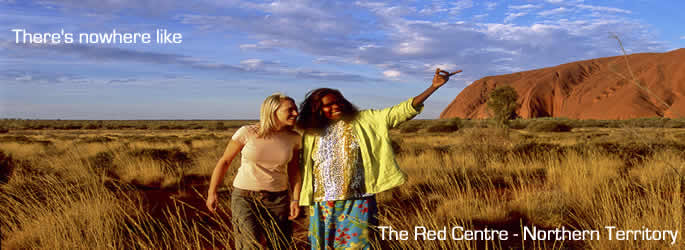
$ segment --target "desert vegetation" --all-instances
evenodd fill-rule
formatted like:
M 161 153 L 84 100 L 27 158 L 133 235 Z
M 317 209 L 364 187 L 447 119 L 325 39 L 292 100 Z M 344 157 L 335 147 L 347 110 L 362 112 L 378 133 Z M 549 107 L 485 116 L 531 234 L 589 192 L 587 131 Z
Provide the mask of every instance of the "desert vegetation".
M 400 187 L 378 195 L 380 225 L 411 231 L 417 226 L 438 229 L 460 226 L 470 229 L 498 229 L 520 234 L 523 227 L 601 230 L 602 237 L 595 240 L 523 240 L 519 238 L 469 241 L 439 240 L 374 241 L 375 246 L 390 249 L 438 248 L 457 249 L 506 249 L 510 247 L 533 249 L 652 249 L 672 247 L 670 240 L 651 241 L 637 240 L 609 240 L 603 229 L 607 226 L 638 230 L 643 228 L 680 231 L 675 247 L 683 246 L 683 195 L 685 183 L 685 121 L 672 119 L 651 118 L 621 121 L 584 121 L 561 119 L 511 120 L 508 128 L 493 128 L 494 121 L 457 119 L 409 121 L 391 132 L 398 163 L 409 176 L 409 182 Z M 230 248 L 232 244 L 229 204 L 230 184 L 238 164 L 234 162 L 223 187 L 218 214 L 209 214 L 204 208 L 204 197 L 212 170 L 230 137 L 237 127 L 250 121 L 48 121 L 3 120 L 2 126 L 7 129 L 0 137 L 0 226 L 3 249 L 46 248 L 106 249 L 110 248 L 145 249 Z M 306 235 L 307 219 L 302 217 L 295 224 L 294 243 L 300 248 L 307 248 Z M 62 129 L 69 124 L 83 125 L 77 129 Z M 86 128 L 88 124 L 103 124 L 96 128 Z
M 510 86 L 506 85 L 504 86 L 500 86 L 498 87 L 490 93 L 487 103 L 488 108 L 492 115 L 491 114 L 499 128 L 506 126 L 509 120 L 516 117 L 516 111 L 518 108 L 517 100 L 518 98 L 518 94 L 514 88 Z

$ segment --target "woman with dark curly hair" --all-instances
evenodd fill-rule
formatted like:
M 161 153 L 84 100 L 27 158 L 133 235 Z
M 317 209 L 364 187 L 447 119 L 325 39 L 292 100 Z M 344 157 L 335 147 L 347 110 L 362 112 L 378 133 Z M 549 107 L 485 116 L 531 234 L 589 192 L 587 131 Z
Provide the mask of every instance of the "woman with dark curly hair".
M 301 164 L 302 186 L 299 198 L 299 206 L 310 206 L 309 237 L 312 249 L 345 248 L 370 248 L 369 236 L 370 226 L 377 226 L 375 194 L 403 184 L 407 177 L 399 168 L 395 160 L 389 135 L 389 129 L 417 115 L 423 109 L 423 103 L 431 94 L 448 81 L 449 77 L 461 71 L 451 73 L 437 69 L 431 85 L 421 94 L 395 106 L 379 110 L 359 110 L 342 96 L 338 90 L 322 88 L 309 92 L 301 105 L 297 125 L 304 130 Z

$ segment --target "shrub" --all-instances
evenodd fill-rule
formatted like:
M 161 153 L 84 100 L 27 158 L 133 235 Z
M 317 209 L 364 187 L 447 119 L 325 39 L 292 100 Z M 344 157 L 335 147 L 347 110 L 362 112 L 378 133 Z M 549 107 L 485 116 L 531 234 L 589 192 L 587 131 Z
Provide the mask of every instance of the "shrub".
M 419 131 L 422 127 L 423 126 L 419 123 L 415 122 L 406 122 L 399 126 L 400 133 L 414 133 Z
M 96 137 L 83 138 L 82 141 L 84 143 L 106 143 L 114 141 L 114 139 L 104 136 L 94 136 Z
M 514 129 L 524 129 L 532 122 L 528 120 L 518 119 L 514 119 L 516 120 L 510 120 L 508 124 L 509 128 Z
M 217 121 L 215 124 L 214 128 L 217 130 L 226 130 L 227 128 L 222 121 Z
M 670 120 L 668 118 L 656 117 L 650 117 L 648 118 L 638 118 L 626 120 L 622 122 L 624 126 L 633 127 L 647 128 L 648 127 L 664 127 L 665 123 Z
M 25 144 L 32 143 L 33 141 L 33 140 L 26 136 L 22 135 L 12 135 L 8 136 L 0 137 L 0 142 L 15 142 Z
M 82 129 L 83 127 L 83 125 L 79 124 L 68 124 L 70 125 L 66 125 L 62 128 L 64 129 L 69 130 L 75 130 Z
M 500 86 L 490 93 L 487 103 L 488 108 L 490 109 L 498 126 L 506 126 L 507 121 L 516 117 L 516 110 L 518 107 L 517 103 L 518 95 L 516 91 L 513 87 L 509 86 Z
M 97 129 L 102 128 L 96 124 L 89 124 L 85 126 L 84 129 Z
M 548 154 L 560 154 L 565 150 L 561 146 L 554 144 L 546 143 L 528 142 L 526 143 L 518 144 L 509 152 L 512 154 L 519 157 L 527 157 L 527 159 L 533 159 L 541 155 Z
M 536 122 L 531 122 L 527 127 L 526 129 L 533 132 L 568 132 L 572 130 L 572 127 L 563 122 L 557 121 L 534 121 Z
M 441 121 L 428 127 L 427 130 L 429 132 L 454 132 L 458 130 L 462 125 L 461 120 L 458 118 L 455 118 L 444 121 Z
M 681 120 L 670 120 L 664 123 L 664 128 L 685 128 L 685 121 Z

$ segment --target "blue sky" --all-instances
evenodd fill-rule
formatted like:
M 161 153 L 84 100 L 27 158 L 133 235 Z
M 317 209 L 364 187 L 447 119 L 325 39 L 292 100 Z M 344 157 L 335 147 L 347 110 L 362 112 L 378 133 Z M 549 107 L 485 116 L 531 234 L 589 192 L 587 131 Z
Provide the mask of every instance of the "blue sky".
M 629 52 L 664 52 L 685 47 L 685 30 L 681 29 L 685 1 L 622 1 L 547 0 L 543 1 L 365 1 L 229 1 L 207 0 L 185 1 L 135 0 L 47 0 L 36 1 L 0 0 L 0 118 L 79 119 L 257 119 L 259 106 L 264 98 L 274 92 L 284 92 L 300 102 L 307 91 L 321 87 L 338 88 L 353 103 L 362 108 L 382 108 L 402 101 L 423 91 L 428 86 L 436 66 L 450 70 L 463 69 L 463 73 L 455 76 L 428 100 L 421 118 L 434 119 L 460 91 L 474 81 L 483 77 L 552 66 L 578 60 L 620 55 L 616 41 L 609 38 L 610 31 L 618 34 Z M 153 34 L 157 28 L 183 34 L 181 44 L 84 44 L 80 43 L 34 44 L 17 43 L 13 29 L 25 29 L 30 33 L 89 33 L 136 32 Z

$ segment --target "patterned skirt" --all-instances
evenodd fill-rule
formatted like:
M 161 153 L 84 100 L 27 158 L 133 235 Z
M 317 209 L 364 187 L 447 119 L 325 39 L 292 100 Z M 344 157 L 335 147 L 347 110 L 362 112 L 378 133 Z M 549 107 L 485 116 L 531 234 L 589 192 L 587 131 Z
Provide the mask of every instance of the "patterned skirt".
M 370 244 L 369 239 L 371 231 L 377 226 L 377 207 L 375 195 L 367 198 L 350 200 L 328 201 L 316 202 L 310 207 L 309 238 L 311 245 L 311 249 L 370 249 Z

